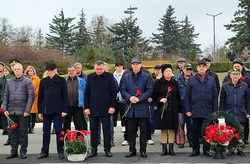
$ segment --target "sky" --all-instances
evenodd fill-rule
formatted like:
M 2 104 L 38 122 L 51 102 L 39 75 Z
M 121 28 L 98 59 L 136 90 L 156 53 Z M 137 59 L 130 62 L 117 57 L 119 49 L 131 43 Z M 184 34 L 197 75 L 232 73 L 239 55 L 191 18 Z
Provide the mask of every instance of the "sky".
M 59 17 L 59 13 L 63 9 L 65 17 L 76 17 L 76 21 L 78 21 L 82 8 L 86 16 L 88 26 L 94 16 L 102 15 L 112 23 L 120 22 L 122 18 L 129 17 L 129 15 L 124 13 L 130 6 L 138 8 L 132 16 L 138 19 L 137 24 L 143 32 L 142 36 L 148 38 L 152 37 L 152 33 L 160 33 L 156 30 L 159 26 L 159 21 L 165 13 L 170 4 L 175 10 L 174 16 L 176 16 L 176 20 L 182 21 L 187 15 L 190 22 L 195 28 L 195 33 L 199 33 L 198 37 L 195 41 L 196 44 L 201 44 L 201 50 L 203 50 L 207 47 L 212 47 L 214 35 L 213 28 L 213 17 L 205 14 L 215 15 L 219 13 L 223 13 L 215 17 L 215 37 L 216 45 L 223 46 L 228 37 L 229 38 L 235 35 L 232 32 L 227 30 L 223 25 L 228 24 L 234 19 L 233 13 L 238 10 L 238 0 L 0 0 L 0 18 L 6 18 L 9 24 L 13 25 L 14 28 L 18 28 L 24 26 L 31 26 L 33 30 L 41 29 L 44 34 L 49 33 L 49 24 L 55 16 Z

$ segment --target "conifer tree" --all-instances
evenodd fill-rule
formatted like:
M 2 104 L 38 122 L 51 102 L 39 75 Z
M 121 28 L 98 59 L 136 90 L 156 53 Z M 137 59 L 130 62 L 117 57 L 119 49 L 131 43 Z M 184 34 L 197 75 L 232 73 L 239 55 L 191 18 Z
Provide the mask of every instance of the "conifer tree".
M 239 8 L 234 14 L 234 20 L 232 20 L 230 24 L 224 25 L 226 28 L 226 29 L 231 31 L 235 33 L 235 36 L 232 37 L 227 40 L 226 45 L 229 45 L 231 50 L 232 50 L 237 53 L 235 54 L 240 54 L 245 47 L 249 47 L 247 48 L 250 49 L 250 8 L 250 0 L 239 0 Z

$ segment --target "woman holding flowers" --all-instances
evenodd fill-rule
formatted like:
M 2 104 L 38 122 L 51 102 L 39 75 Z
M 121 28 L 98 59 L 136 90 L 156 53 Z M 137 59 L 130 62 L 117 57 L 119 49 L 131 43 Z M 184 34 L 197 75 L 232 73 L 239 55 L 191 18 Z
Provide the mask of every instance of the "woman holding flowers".
M 161 67 L 162 74 L 163 74 L 162 78 L 155 82 L 154 88 L 153 91 L 153 99 L 157 102 L 157 106 L 159 110 L 157 113 L 156 125 L 156 129 L 160 129 L 161 131 L 162 152 L 161 155 L 164 156 L 168 154 L 167 147 L 168 142 L 169 144 L 169 155 L 174 156 L 175 156 L 175 154 L 173 148 L 175 136 L 175 132 L 177 131 L 178 127 L 178 113 L 182 113 L 181 97 L 180 94 L 177 81 L 175 80 L 174 79 L 172 69 L 172 65 L 168 64 L 163 64 Z

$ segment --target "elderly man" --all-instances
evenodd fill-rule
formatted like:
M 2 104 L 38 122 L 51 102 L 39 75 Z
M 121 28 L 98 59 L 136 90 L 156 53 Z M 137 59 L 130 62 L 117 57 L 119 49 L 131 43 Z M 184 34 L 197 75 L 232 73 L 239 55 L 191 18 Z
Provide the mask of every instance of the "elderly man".
M 200 155 L 200 145 L 199 141 L 201 136 L 201 131 L 203 122 L 207 116 L 218 109 L 218 92 L 216 86 L 216 84 L 214 78 L 206 74 L 207 69 L 206 62 L 207 61 L 201 60 L 200 60 L 196 68 L 198 72 L 198 73 L 188 79 L 186 88 L 185 101 L 184 99 L 185 105 L 185 110 L 186 114 L 188 117 L 192 117 L 193 125 L 193 150 L 191 154 L 190 153 L 190 157 L 194 157 L 195 156 Z M 203 154 L 206 156 L 211 157 L 212 155 L 210 152 L 210 144 L 204 140 L 203 143 Z
M 141 66 L 141 61 L 138 59 L 132 59 L 131 63 L 132 71 L 126 74 L 123 79 L 121 86 L 120 92 L 121 92 L 123 98 L 130 104 L 131 104 L 131 108 L 127 108 L 125 114 L 128 120 L 128 135 L 129 149 L 130 153 L 124 157 L 128 158 L 134 156 L 136 156 L 136 139 L 138 128 L 139 126 L 140 130 L 140 151 L 141 157 L 146 158 L 147 158 L 146 150 L 148 130 L 146 127 L 148 126 L 149 116 L 148 103 L 148 99 L 152 94 L 153 90 L 153 86 L 152 81 L 150 74 L 148 74 L 142 71 Z M 140 91 L 141 95 L 137 93 Z
M 241 73 L 241 77 L 240 77 L 242 81 L 245 81 L 243 82 L 247 83 L 249 89 L 250 87 L 250 71 L 245 67 L 242 59 L 241 58 L 237 58 L 233 60 L 233 68 L 239 69 Z M 249 119 L 248 117 L 245 123 L 244 130 L 244 143 L 247 144 L 248 144 L 249 132 Z M 223 84 L 228 81 L 230 81 L 231 77 L 230 79 L 230 74 L 229 74 L 224 78 L 223 83 Z
M 249 116 L 250 108 L 250 101 L 248 85 L 244 82 L 240 80 L 241 74 L 239 69 L 233 68 L 230 72 L 230 76 L 231 80 L 223 84 L 220 96 L 220 104 L 219 109 L 223 111 L 225 111 L 234 115 L 238 120 L 243 127 L 245 127 L 247 115 Z M 229 151 L 226 156 L 230 156 L 234 155 L 234 151 L 236 147 L 238 152 L 237 155 L 242 156 L 246 155 L 243 153 L 244 145 L 244 139 L 243 141 L 244 136 L 240 134 L 240 139 L 237 140 L 237 142 L 232 142 L 228 145 L 228 149 Z
M 11 154 L 5 159 L 9 159 L 13 158 L 18 157 L 18 146 L 20 143 L 21 147 L 20 152 L 21 156 L 21 160 L 27 158 L 26 153 L 27 153 L 28 141 L 29 116 L 31 107 L 33 103 L 34 99 L 34 87 L 30 79 L 29 79 L 23 75 L 23 69 L 22 64 L 18 63 L 13 66 L 13 69 L 15 77 L 14 77 L 7 82 L 4 94 L 3 108 L 5 116 L 9 115 L 10 118 L 16 123 L 18 123 L 18 127 L 15 128 L 10 130 L 11 146 Z
M 116 98 L 118 87 L 116 81 L 111 73 L 105 71 L 105 63 L 102 61 L 98 61 L 94 64 L 95 72 L 88 75 L 84 97 L 84 109 L 85 107 L 84 113 L 88 115 L 90 120 L 91 142 L 91 147 L 92 147 L 91 151 L 88 155 L 88 157 L 92 157 L 97 156 L 98 136 L 98 125 L 101 120 L 103 130 L 104 138 L 104 149 L 106 157 L 113 157 L 112 153 L 110 152 L 111 146 L 110 122 L 110 115 L 115 112 Z
M 187 84 L 188 79 L 192 76 L 193 76 L 192 69 L 192 65 L 190 64 L 185 64 L 182 72 L 177 79 L 178 85 L 179 83 L 179 87 L 181 98 L 183 111 L 182 116 L 180 120 L 180 123 L 183 129 L 184 129 L 186 123 L 187 127 L 187 137 L 189 144 L 190 147 L 192 147 L 192 142 L 193 130 L 193 126 L 191 117 L 188 117 L 185 112 L 185 106 L 184 102 L 185 100 L 185 96 Z M 179 147 L 180 148 L 184 148 L 184 144 L 180 144 Z
M 182 70 L 184 66 L 186 63 L 186 59 L 184 58 L 180 58 L 177 60 L 178 68 L 179 69 L 177 69 L 173 72 L 176 77 L 178 77 L 178 75 L 182 73 Z

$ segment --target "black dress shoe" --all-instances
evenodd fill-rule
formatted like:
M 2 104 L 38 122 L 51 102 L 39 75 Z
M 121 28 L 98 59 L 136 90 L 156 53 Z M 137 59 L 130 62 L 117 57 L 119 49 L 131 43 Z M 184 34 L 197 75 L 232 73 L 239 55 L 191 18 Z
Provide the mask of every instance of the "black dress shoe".
M 141 157 L 143 158 L 147 158 L 147 156 L 146 152 L 141 152 Z
M 129 158 L 135 156 L 136 156 L 136 152 L 129 152 L 129 154 L 125 155 L 125 158 Z
M 230 156 L 234 155 L 234 152 L 233 151 L 229 151 L 226 155 L 226 156 Z
M 203 154 L 208 157 L 212 157 L 212 154 L 208 151 L 204 151 Z
M 244 156 L 246 155 L 242 152 L 244 151 L 238 151 L 237 155 L 240 156 Z
M 111 152 L 110 151 L 106 151 L 105 154 L 107 157 L 112 157 L 113 156 Z
M 37 157 L 37 159 L 47 158 L 48 156 L 48 154 L 42 153 L 40 153 Z
M 8 159 L 17 158 L 19 156 L 16 154 L 12 154 L 9 156 L 5 158 Z
M 58 158 L 60 159 L 64 159 L 64 154 L 62 153 L 58 153 Z
M 190 154 L 190 157 L 192 157 L 200 155 L 200 152 L 195 150 Z
M 89 158 L 96 156 L 97 156 L 97 152 L 91 152 L 86 156 Z
M 24 153 L 21 153 L 21 159 L 26 159 L 27 157 L 28 156 Z

